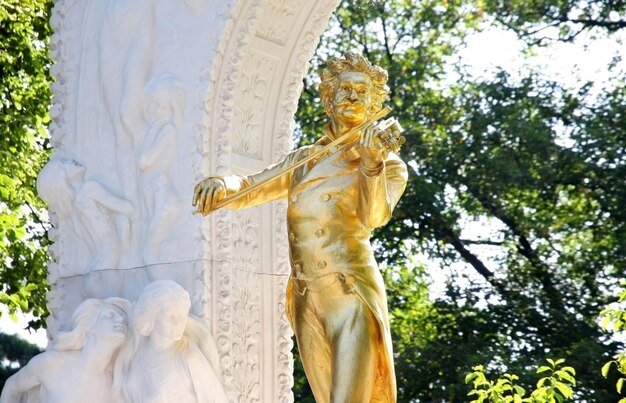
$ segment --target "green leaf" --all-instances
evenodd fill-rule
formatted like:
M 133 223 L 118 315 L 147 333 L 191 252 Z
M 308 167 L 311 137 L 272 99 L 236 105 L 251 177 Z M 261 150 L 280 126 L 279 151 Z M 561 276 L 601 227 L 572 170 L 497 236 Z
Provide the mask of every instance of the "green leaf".
M 465 378 L 465 381 L 464 381 L 466 384 L 471 382 L 475 377 L 476 379 L 476 374 L 474 373 L 468 373 Z
M 571 387 L 570 386 L 563 383 L 557 382 L 554 386 L 556 387 L 563 396 L 564 397 L 570 399 L 573 395 L 573 391 Z
M 540 388 L 544 386 L 546 382 L 551 378 L 547 377 L 543 377 L 545 378 L 541 378 L 537 383 L 537 387 Z
M 576 371 L 573 367 L 567 366 L 565 367 L 564 367 L 561 369 L 570 373 L 570 374 L 574 376 L 576 375 Z
M 616 384 L 616 389 L 618 393 L 622 393 L 621 392 L 625 378 L 619 378 Z
M 545 366 L 540 366 L 537 370 L 536 372 L 537 374 L 545 372 L 548 372 L 552 370 L 552 368 Z
M 606 378 L 607 378 L 610 368 L 611 364 L 615 363 L 613 362 L 615 361 L 610 361 L 606 363 L 605 363 L 602 368 L 601 371 L 602 376 Z
M 558 378 L 563 379 L 573 384 L 575 384 L 575 379 L 568 373 L 564 371 L 556 371 L 558 372 L 554 375 Z

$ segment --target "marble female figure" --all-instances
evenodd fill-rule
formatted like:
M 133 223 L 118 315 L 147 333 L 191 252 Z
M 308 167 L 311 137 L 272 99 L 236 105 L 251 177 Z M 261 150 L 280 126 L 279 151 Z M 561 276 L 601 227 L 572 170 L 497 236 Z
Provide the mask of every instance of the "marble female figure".
M 124 349 L 116 366 L 119 382 L 115 386 L 125 403 L 226 403 L 227 399 L 217 373 L 219 367 L 217 349 L 209 333 L 200 320 L 189 314 L 190 300 L 188 292 L 175 282 L 168 280 L 161 280 L 149 284 L 143 291 L 133 309 L 132 332 L 132 341 Z
M 48 403 L 105 403 L 116 402 L 120 400 L 112 391 L 114 362 L 127 334 L 127 315 L 131 302 L 120 298 L 110 298 L 105 300 L 89 299 L 80 304 L 73 314 L 73 327 L 71 331 L 59 334 L 47 351 L 36 356 L 23 368 L 7 380 L 0 399 L 0 403 L 14 403 L 22 401 Z M 77 382 L 68 382 L 68 380 L 80 380 Z

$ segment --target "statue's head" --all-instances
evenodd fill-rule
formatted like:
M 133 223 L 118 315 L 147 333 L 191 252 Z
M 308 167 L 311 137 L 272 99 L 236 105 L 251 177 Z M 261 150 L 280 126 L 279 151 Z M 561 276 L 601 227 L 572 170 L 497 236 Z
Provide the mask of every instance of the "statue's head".
M 78 306 L 74 312 L 72 318 L 72 330 L 59 334 L 52 344 L 52 348 L 59 351 L 76 350 L 82 349 L 91 338 L 99 340 L 109 344 L 113 347 L 120 347 L 126 339 L 128 327 L 128 316 L 131 304 L 128 300 L 121 298 L 109 298 L 104 300 L 96 299 L 87 299 Z
M 73 159 L 53 158 L 46 164 L 40 172 L 37 179 L 37 188 L 39 196 L 62 218 L 66 218 L 70 215 L 74 205 L 73 201 L 75 196 L 76 191 L 74 187 L 74 183 L 79 183 L 82 179 L 86 168 Z
M 183 84 L 172 73 L 161 73 L 152 78 L 144 87 L 145 95 L 144 114 L 149 123 L 153 123 L 161 121 L 170 121 L 176 124 L 180 124 L 184 114 L 185 102 L 185 94 Z
M 186 290 L 174 281 L 162 280 L 148 284 L 143 291 L 133 310 L 134 314 L 133 327 L 141 336 L 155 338 L 165 343 L 177 341 L 181 339 L 186 328 L 191 304 L 189 294 Z
M 325 111 L 330 118 L 340 120 L 349 126 L 355 126 L 372 114 L 381 109 L 389 90 L 386 84 L 388 78 L 387 71 L 371 63 L 360 54 L 348 51 L 343 58 L 330 61 L 321 73 L 320 97 Z

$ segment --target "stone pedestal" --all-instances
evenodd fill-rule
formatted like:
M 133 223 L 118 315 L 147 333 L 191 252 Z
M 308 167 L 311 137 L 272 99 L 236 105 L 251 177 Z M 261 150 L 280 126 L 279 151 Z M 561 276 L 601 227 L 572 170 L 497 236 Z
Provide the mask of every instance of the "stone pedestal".
M 54 99 L 51 130 L 54 152 L 39 181 L 40 191 L 50 206 L 54 263 L 50 265 L 49 337 L 68 327 L 71 314 L 84 299 L 118 296 L 134 301 L 147 283 L 166 278 L 180 283 L 192 295 L 192 312 L 205 320 L 217 343 L 220 356 L 220 370 L 231 402 L 292 402 L 292 379 L 291 332 L 284 313 L 285 288 L 289 270 L 284 203 L 277 203 L 239 212 L 220 211 L 206 218 L 192 215 L 191 201 L 194 184 L 206 175 L 253 172 L 275 161 L 289 151 L 293 117 L 308 61 L 338 0 L 58 0 L 53 13 Z

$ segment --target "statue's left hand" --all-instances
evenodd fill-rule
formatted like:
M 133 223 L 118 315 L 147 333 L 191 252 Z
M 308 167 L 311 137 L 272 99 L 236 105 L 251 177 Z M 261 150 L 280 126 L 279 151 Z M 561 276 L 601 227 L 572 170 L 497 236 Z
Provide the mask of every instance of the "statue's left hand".
M 360 141 L 356 144 L 356 149 L 361 157 L 361 164 L 368 169 L 375 169 L 380 167 L 385 157 L 385 148 L 381 141 L 379 136 L 382 131 L 377 127 L 375 123 L 372 123 L 364 128 L 361 133 Z

